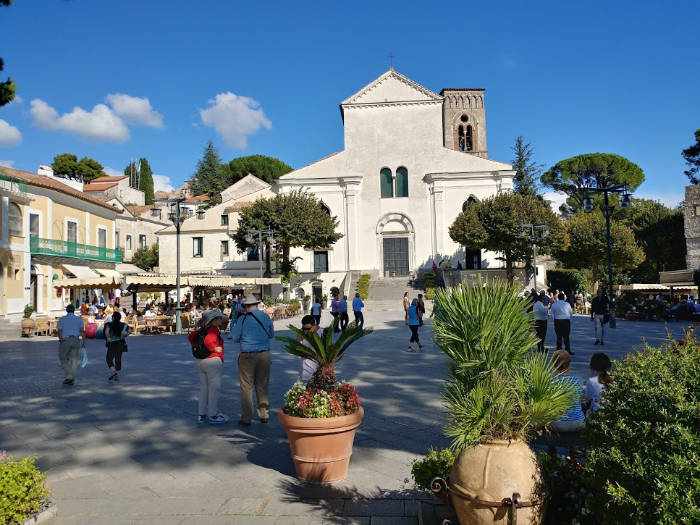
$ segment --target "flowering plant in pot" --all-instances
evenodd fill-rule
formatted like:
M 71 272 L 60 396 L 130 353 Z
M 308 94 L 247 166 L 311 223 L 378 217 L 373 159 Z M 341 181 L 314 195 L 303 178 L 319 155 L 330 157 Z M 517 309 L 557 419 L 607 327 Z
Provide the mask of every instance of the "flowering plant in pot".
M 435 340 L 438 346 L 450 359 L 449 375 L 443 395 L 448 414 L 446 433 L 452 440 L 452 447 L 457 456 L 448 484 L 452 502 L 461 523 L 473 524 L 507 522 L 509 514 L 517 513 L 518 523 L 537 523 L 540 514 L 535 500 L 539 476 L 536 457 L 526 442 L 528 435 L 558 419 L 575 402 L 576 390 L 571 383 L 562 379 L 547 356 L 533 351 L 537 341 L 534 332 L 532 315 L 527 312 L 528 300 L 519 296 L 517 287 L 505 282 L 495 282 L 477 287 L 462 285 L 436 291 L 436 304 L 433 327 Z
M 348 383 L 338 381 L 335 371 L 335 365 L 342 357 L 350 345 L 370 331 L 351 325 L 334 340 L 334 328 L 337 321 L 330 327 L 326 328 L 320 337 L 314 330 L 302 330 L 291 325 L 290 329 L 296 337 L 277 337 L 283 342 L 288 353 L 315 362 L 318 367 L 306 384 L 298 380 L 286 394 L 284 406 L 276 413 L 288 437 L 297 475 L 300 479 L 325 482 L 337 481 L 346 478 L 355 432 L 361 423 L 364 413 L 355 387 Z

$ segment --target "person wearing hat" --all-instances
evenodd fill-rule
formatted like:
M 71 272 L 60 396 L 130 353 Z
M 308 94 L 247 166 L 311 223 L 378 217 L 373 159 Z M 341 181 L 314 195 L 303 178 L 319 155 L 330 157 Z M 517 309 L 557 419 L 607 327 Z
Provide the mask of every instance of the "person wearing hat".
M 58 320 L 59 360 L 66 376 L 62 384 L 69 385 L 73 385 L 75 381 L 75 375 L 80 362 L 80 355 L 81 337 L 84 341 L 84 324 L 82 319 L 75 315 L 75 306 L 69 303 L 66 307 L 66 315 L 62 317 Z
M 270 368 L 270 342 L 274 335 L 274 329 L 272 321 L 266 313 L 258 309 L 259 300 L 251 295 L 247 295 L 242 303 L 245 309 L 243 315 L 239 316 L 232 330 L 232 337 L 233 341 L 240 344 L 240 352 L 238 360 L 238 365 L 241 394 L 241 415 L 239 425 L 250 426 L 253 414 L 253 406 L 252 391 L 255 387 L 258 409 L 258 413 L 261 423 L 267 423 L 269 419 L 268 387 Z
M 196 360 L 200 382 L 200 389 L 198 403 L 198 423 L 208 422 L 213 425 L 225 424 L 229 418 L 218 410 L 218 402 L 223 368 L 224 352 L 224 346 L 220 331 L 221 326 L 225 319 L 223 312 L 217 308 L 206 311 L 203 315 L 200 329 L 191 332 L 188 337 L 191 344 L 195 343 L 198 336 L 203 335 L 203 345 L 209 352 L 208 357 Z

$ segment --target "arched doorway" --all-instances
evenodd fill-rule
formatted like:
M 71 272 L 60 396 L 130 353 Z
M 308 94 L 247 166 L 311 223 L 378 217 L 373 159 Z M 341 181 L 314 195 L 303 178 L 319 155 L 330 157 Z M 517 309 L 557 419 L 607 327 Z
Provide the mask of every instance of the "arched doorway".
M 31 267 L 30 280 L 30 303 L 34 310 L 38 312 L 38 277 L 37 270 L 36 266 L 32 265 Z
M 409 275 L 410 270 L 413 266 L 414 254 L 414 243 L 415 231 L 411 220 L 405 215 L 401 213 L 390 213 L 382 217 L 378 223 L 376 230 L 378 242 L 379 259 L 382 263 L 382 272 L 384 277 L 397 277 Z

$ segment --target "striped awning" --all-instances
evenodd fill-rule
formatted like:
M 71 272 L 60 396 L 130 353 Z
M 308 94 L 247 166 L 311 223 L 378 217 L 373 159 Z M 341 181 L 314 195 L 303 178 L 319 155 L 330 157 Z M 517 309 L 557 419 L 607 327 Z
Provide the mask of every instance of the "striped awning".
M 89 278 L 68 278 L 55 281 L 52 285 L 56 288 L 77 289 L 77 288 L 88 289 L 113 289 L 121 287 L 121 279 L 114 277 L 93 277 Z

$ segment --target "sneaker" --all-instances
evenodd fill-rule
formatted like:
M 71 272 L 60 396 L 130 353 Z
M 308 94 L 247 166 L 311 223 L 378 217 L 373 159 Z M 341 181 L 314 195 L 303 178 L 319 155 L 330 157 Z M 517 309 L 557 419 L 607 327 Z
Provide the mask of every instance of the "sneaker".
M 111 374 L 108 379 L 110 381 L 114 381 L 117 377 L 118 376 L 117 372 L 115 372 Z
M 198 424 L 202 424 L 206 422 L 207 420 L 207 416 L 205 415 L 198 415 L 197 418 L 197 422 Z
M 74 383 L 74 379 L 65 378 L 63 382 L 64 385 L 73 385 Z
M 113 379 L 114 382 L 119 382 L 119 377 L 118 373 L 115 372 L 113 375 L 114 376 Z
M 221 413 L 220 413 L 212 417 L 209 417 L 208 420 L 209 424 L 214 425 L 218 425 L 225 424 L 228 420 L 229 418 L 223 414 Z

